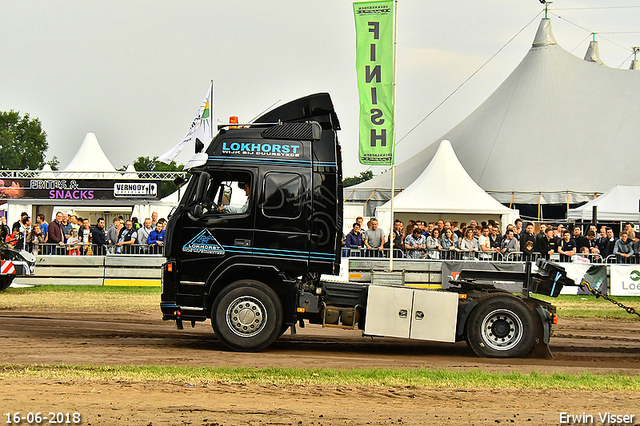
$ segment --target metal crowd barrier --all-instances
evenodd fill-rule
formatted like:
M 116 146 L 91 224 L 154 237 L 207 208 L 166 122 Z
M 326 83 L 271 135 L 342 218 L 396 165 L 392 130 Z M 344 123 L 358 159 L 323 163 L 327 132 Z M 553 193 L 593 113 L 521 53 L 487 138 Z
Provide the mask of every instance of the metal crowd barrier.
M 136 244 L 125 245 L 121 246 L 119 251 L 115 245 L 100 246 L 95 244 L 85 244 L 81 243 L 60 245 L 55 243 L 36 243 L 26 249 L 34 255 L 60 255 L 83 256 L 99 256 L 123 254 L 130 255 L 145 255 L 164 256 L 164 246 Z
M 461 250 L 457 249 L 453 250 L 443 250 L 423 249 L 417 250 L 418 254 L 413 250 L 406 250 L 394 249 L 394 258 L 411 259 L 452 260 L 461 261 L 466 260 L 477 261 L 500 262 L 512 262 L 535 261 L 539 258 L 546 256 L 538 252 L 531 253 L 515 252 L 502 253 L 500 252 L 488 252 Z M 548 260 L 559 262 L 587 263 L 628 264 L 640 264 L 640 254 L 636 254 L 629 258 L 624 258 L 618 255 L 612 254 L 603 259 L 600 254 L 588 253 L 580 253 L 571 257 L 562 255 L 558 253 L 551 254 Z M 377 249 L 355 248 L 343 248 L 342 253 L 343 257 L 386 258 L 390 257 L 390 249 L 386 248 L 381 251 Z

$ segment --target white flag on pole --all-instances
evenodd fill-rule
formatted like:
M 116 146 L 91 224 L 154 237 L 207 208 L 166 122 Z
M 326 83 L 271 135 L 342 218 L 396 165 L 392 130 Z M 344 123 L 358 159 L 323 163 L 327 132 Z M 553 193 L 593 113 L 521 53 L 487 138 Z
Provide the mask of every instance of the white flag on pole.
M 213 82 L 212 82 L 202 103 L 187 133 L 181 141 L 172 148 L 157 158 L 157 160 L 168 164 L 176 158 L 189 142 L 197 138 L 198 138 L 206 144 L 212 139 L 212 104 Z

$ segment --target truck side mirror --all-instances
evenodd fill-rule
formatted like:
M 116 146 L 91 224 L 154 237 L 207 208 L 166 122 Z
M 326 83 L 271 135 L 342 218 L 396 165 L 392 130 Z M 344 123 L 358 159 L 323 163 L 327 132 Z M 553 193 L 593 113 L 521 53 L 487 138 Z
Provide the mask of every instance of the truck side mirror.
M 199 177 L 196 190 L 196 197 L 195 202 L 200 203 L 205 199 L 206 193 L 210 179 L 210 175 L 206 172 L 202 172 Z
M 195 145 L 195 153 L 197 154 L 202 152 L 204 148 L 204 143 L 198 138 L 196 138 Z

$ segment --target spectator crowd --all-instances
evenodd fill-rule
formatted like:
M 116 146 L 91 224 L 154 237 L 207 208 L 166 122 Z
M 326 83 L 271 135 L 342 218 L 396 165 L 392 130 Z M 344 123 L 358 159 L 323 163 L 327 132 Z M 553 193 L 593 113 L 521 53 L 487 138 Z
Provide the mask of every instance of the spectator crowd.
M 166 219 L 162 218 L 158 219 L 158 212 L 153 212 L 151 218 L 145 218 L 141 224 L 135 216 L 126 220 L 121 216 L 114 218 L 111 224 L 106 228 L 105 218 L 99 218 L 93 227 L 88 218 L 83 218 L 58 211 L 55 215 L 55 219 L 48 223 L 43 214 L 38 214 L 34 224 L 26 211 L 22 213 L 20 219 L 9 228 L 6 217 L 0 217 L 0 238 L 7 244 L 12 247 L 26 250 L 35 255 L 43 254 L 50 255 L 103 255 L 107 253 L 142 254 L 161 254 L 164 242 Z
M 611 227 L 590 225 L 585 233 L 580 225 L 574 225 L 571 229 L 567 229 L 561 224 L 554 225 L 541 223 L 536 234 L 534 222 L 525 223 L 519 218 L 512 224 L 507 225 L 505 233 L 501 233 L 500 224 L 492 220 L 478 224 L 475 220 L 459 223 L 447 220 L 427 223 L 419 220 L 410 220 L 406 227 L 402 221 L 396 219 L 388 236 L 379 227 L 378 221 L 373 217 L 364 227 L 362 217 L 358 217 L 344 240 L 344 245 L 351 256 L 386 256 L 393 249 L 394 257 L 442 259 L 519 260 L 534 260 L 539 257 L 566 262 L 599 262 L 638 263 L 640 256 L 640 241 L 631 223 L 625 223 L 618 239 Z

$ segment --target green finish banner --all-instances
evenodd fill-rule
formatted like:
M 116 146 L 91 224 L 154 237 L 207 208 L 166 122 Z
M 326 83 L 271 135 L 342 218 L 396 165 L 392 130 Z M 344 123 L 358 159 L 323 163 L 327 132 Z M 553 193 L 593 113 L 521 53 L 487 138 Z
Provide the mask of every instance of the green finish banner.
M 356 61 L 358 88 L 360 105 L 359 132 L 359 160 L 361 164 L 372 165 L 392 165 L 393 161 L 393 29 L 394 22 L 393 15 L 393 1 L 354 2 L 354 9 L 356 32 Z

